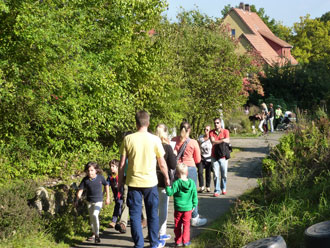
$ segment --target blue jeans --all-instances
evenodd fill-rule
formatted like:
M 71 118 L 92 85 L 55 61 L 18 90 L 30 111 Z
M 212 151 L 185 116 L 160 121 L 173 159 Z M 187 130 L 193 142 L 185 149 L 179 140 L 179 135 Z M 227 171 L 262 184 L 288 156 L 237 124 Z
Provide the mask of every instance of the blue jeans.
M 136 248 L 144 248 L 144 239 L 142 231 L 141 223 L 142 207 L 142 199 L 144 198 L 145 207 L 147 216 L 148 232 L 151 247 L 157 246 L 159 242 L 158 237 L 159 220 L 158 219 L 158 200 L 159 202 L 157 186 L 149 188 L 142 188 L 128 187 L 127 205 L 129 208 L 130 219 L 131 225 L 131 234 Z
M 214 174 L 214 181 L 215 189 L 214 193 L 220 193 L 221 189 L 223 191 L 226 191 L 227 171 L 228 165 L 228 160 L 225 159 L 225 158 L 217 160 L 216 159 L 212 157 L 211 159 L 212 167 Z M 221 184 L 220 181 L 220 174 L 221 176 Z
M 195 183 L 196 189 L 197 191 L 197 169 L 196 167 L 188 166 L 188 178 L 192 179 Z M 192 218 L 194 218 L 198 216 L 198 206 L 196 206 L 192 213 Z

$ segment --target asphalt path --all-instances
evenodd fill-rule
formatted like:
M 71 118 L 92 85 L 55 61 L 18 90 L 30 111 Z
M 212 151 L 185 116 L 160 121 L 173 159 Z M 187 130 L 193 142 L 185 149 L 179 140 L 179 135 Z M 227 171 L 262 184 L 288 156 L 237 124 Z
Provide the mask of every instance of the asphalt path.
M 231 138 L 231 143 L 234 148 L 239 148 L 239 151 L 229 161 L 227 180 L 227 194 L 216 198 L 212 196 L 212 193 L 201 193 L 198 195 L 199 201 L 199 214 L 203 217 L 208 219 L 207 225 L 200 227 L 191 227 L 191 237 L 192 239 L 198 235 L 204 230 L 207 229 L 212 222 L 227 212 L 236 199 L 246 191 L 257 186 L 257 180 L 261 175 L 261 166 L 262 160 L 269 152 L 270 148 L 278 143 L 282 133 L 278 132 L 268 134 L 255 138 Z M 101 243 L 96 245 L 90 240 L 76 246 L 75 247 L 85 248 L 100 247 L 121 247 L 119 248 L 134 247 L 130 232 L 130 228 L 128 225 L 126 234 L 121 234 L 113 228 L 107 228 L 100 234 Z M 173 237 L 166 242 L 166 247 L 174 247 L 174 217 L 173 201 L 171 197 L 169 206 L 167 232 Z M 147 237 L 147 228 L 143 229 L 144 237 Z M 145 247 L 150 247 L 149 242 L 145 239 Z M 211 188 L 213 192 L 213 182 L 211 182 Z

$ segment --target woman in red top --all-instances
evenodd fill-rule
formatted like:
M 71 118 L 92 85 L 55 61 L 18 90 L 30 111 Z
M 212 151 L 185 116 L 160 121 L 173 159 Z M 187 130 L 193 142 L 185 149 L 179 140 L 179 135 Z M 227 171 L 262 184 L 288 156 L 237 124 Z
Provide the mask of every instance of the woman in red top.
M 195 183 L 197 188 L 197 169 L 196 164 L 200 163 L 201 159 L 201 155 L 199 146 L 197 141 L 193 139 L 189 138 L 191 127 L 188 122 L 185 121 L 180 124 L 180 136 L 175 137 L 171 140 L 175 142 L 174 150 L 177 157 L 178 163 L 185 163 L 188 167 L 188 178 L 191 178 Z M 196 207 L 192 213 L 192 217 L 191 222 L 192 226 L 202 226 L 207 223 L 207 219 L 200 217 L 198 213 L 198 207 Z

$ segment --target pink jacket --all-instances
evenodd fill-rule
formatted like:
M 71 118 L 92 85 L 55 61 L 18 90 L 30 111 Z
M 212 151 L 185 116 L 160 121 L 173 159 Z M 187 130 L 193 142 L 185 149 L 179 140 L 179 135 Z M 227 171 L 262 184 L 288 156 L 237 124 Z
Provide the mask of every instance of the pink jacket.
M 200 148 L 197 141 L 193 139 L 190 139 L 189 143 L 188 143 L 184 152 L 183 157 L 178 160 L 178 163 L 183 163 L 187 165 L 192 167 L 196 166 L 196 164 L 200 163 L 201 159 L 201 155 Z M 173 138 L 171 140 L 176 142 L 174 149 L 178 154 L 181 146 L 184 142 L 181 142 L 179 136 Z

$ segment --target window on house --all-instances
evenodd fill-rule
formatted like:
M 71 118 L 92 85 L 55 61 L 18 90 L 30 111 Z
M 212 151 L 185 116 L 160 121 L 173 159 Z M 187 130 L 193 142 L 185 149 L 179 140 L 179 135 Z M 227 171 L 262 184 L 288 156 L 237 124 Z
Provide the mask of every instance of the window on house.
M 231 29 L 231 37 L 233 37 L 234 39 L 235 35 L 235 29 Z

